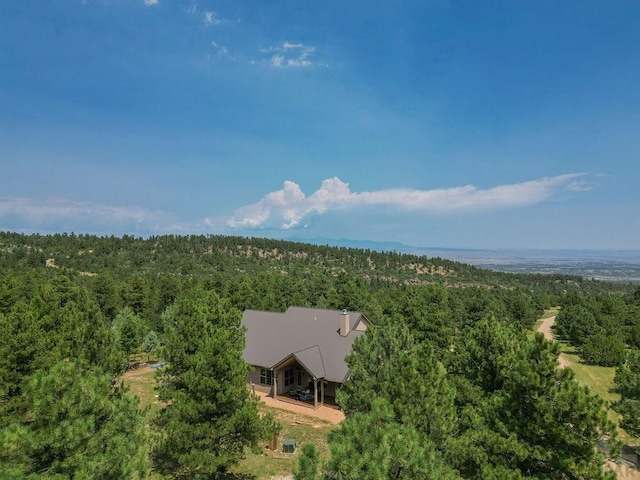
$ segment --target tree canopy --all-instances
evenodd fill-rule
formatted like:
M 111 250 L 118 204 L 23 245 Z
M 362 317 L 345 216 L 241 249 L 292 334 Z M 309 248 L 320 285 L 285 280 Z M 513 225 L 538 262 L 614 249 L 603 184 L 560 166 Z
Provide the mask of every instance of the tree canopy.
M 499 478 L 508 470 L 513 477 L 596 479 L 606 478 L 603 472 L 604 453 L 598 449 L 600 442 L 606 441 L 610 448 L 610 456 L 615 457 L 619 447 L 614 426 L 608 419 L 601 399 L 574 382 L 572 369 L 557 369 L 558 344 L 546 341 L 539 333 L 532 339 L 527 338 L 526 333 L 489 317 L 467 330 L 455 345 L 447 363 L 449 373 L 456 390 L 456 403 L 459 421 L 455 432 L 448 444 L 449 461 L 467 478 Z
M 247 365 L 242 358 L 244 343 L 244 330 L 240 326 L 241 314 L 213 292 L 202 291 L 177 301 L 171 312 L 171 317 L 166 334 L 165 358 L 169 364 L 159 375 L 160 399 L 170 402 L 170 407 L 162 410 L 154 423 L 158 436 L 154 454 L 162 471 L 190 478 L 197 476 L 211 477 L 223 473 L 243 456 L 245 447 L 253 447 L 266 433 L 266 422 L 258 417 L 257 402 L 246 386 Z
M 356 344 L 350 357 L 351 375 L 337 397 L 348 418 L 331 438 L 331 455 L 322 473 L 342 478 L 450 478 L 602 478 L 603 444 L 617 450 L 612 426 L 605 418 L 601 401 L 573 381 L 571 370 L 556 369 L 557 346 L 525 334 L 544 307 L 561 305 L 556 334 L 576 347 L 590 363 L 619 365 L 616 383 L 622 399 L 616 406 L 628 431 L 638 433 L 637 350 L 640 342 L 640 288 L 586 280 L 572 275 L 521 275 L 492 272 L 449 260 L 399 253 L 312 245 L 286 241 L 220 236 L 99 237 L 73 234 L 27 235 L 0 232 L 0 429 L 7 478 L 34 476 L 37 467 L 64 477 L 88 468 L 95 459 L 110 457 L 123 444 L 136 460 L 140 458 L 139 411 L 118 380 L 132 354 L 158 352 L 168 363 L 158 382 L 158 394 L 168 404 L 154 422 L 153 468 L 172 476 L 218 476 L 236 462 L 274 422 L 260 417 L 245 383 L 247 365 L 242 361 L 243 333 L 240 323 L 241 309 L 283 311 L 291 305 L 362 311 L 375 325 Z M 92 426 L 90 420 L 118 404 L 124 413 L 111 419 L 130 422 L 132 430 Z M 113 463 L 123 475 L 145 475 L 145 462 Z M 62 431 L 41 407 L 46 408 L 75 427 Z M 100 446 L 77 440 L 92 432 Z M 96 394 L 81 402 L 77 388 Z M 309 453 L 307 467 L 321 462 Z
M 138 406 L 138 399 L 132 396 L 120 385 L 114 385 L 111 376 L 94 367 L 87 367 L 80 363 L 62 360 L 46 370 L 39 370 L 26 380 L 23 392 L 29 419 L 14 422 L 0 430 L 0 473 L 3 478 L 30 478 L 38 476 L 65 478 L 95 478 L 119 480 L 123 478 L 145 478 L 149 469 L 144 428 Z
M 614 382 L 617 391 L 621 396 L 621 400 L 613 406 L 622 416 L 620 424 L 627 432 L 636 436 L 640 436 L 640 350 L 633 349 L 628 352 L 626 360 L 616 371 Z

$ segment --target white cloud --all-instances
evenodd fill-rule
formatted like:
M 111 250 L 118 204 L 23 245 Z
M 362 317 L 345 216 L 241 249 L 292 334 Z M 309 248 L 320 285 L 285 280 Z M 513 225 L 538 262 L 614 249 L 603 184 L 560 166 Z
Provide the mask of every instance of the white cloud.
M 151 6 L 156 5 L 159 3 L 159 0 L 144 0 L 144 4 L 147 6 Z
M 214 41 L 210 43 L 218 57 L 228 56 L 229 55 L 229 51 L 228 50 L 225 46 L 221 45 Z
M 265 60 L 269 66 L 279 68 L 285 68 L 306 67 L 314 65 L 310 58 L 315 51 L 315 47 L 307 46 L 301 43 L 285 42 L 279 45 L 259 50 L 263 53 L 271 54 Z
M 62 198 L 54 198 L 43 201 L 20 197 L 0 197 L 0 225 L 11 229 L 34 228 L 45 228 L 81 231 L 88 231 L 98 229 L 128 228 L 152 230 L 169 224 L 173 221 L 170 215 L 165 212 L 147 210 L 139 206 L 119 206 L 103 205 L 90 202 L 78 202 Z
M 194 2 L 188 7 L 186 11 L 190 14 L 196 14 L 198 10 L 198 6 L 196 2 Z
M 399 188 L 367 192 L 351 192 L 348 184 L 335 177 L 324 180 L 319 189 L 309 196 L 305 195 L 298 184 L 285 180 L 283 189 L 268 194 L 256 203 L 242 207 L 236 210 L 233 218 L 227 221 L 228 226 L 234 228 L 270 228 L 291 229 L 299 226 L 303 219 L 314 214 L 323 214 L 331 210 L 386 206 L 402 211 L 410 211 L 427 213 L 444 212 L 457 212 L 522 207 L 536 204 L 550 199 L 561 191 L 585 191 L 593 188 L 585 178 L 585 174 L 574 173 L 552 177 L 548 177 L 515 184 L 501 185 L 486 189 L 479 189 L 472 185 L 440 189 L 422 190 Z
M 203 22 L 205 27 L 208 27 L 218 25 L 222 23 L 222 21 L 213 10 L 201 12 L 199 9 L 198 3 L 194 1 L 186 8 L 186 12 L 191 15 L 196 15 L 199 17 L 201 16 Z
M 204 23 L 206 27 L 207 27 L 215 25 L 219 25 L 221 22 L 221 20 L 217 18 L 215 12 L 213 11 L 207 11 L 203 13 Z

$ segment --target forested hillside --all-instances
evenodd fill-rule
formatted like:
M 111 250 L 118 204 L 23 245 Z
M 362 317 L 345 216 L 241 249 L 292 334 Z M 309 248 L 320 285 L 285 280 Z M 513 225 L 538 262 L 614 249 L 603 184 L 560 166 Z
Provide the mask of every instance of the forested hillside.
M 606 418 L 601 401 L 573 382 L 570 370 L 556 371 L 557 346 L 526 334 L 545 307 L 563 305 L 557 333 L 597 353 L 599 342 L 614 337 L 624 402 L 619 406 L 631 431 L 640 396 L 632 383 L 638 367 L 634 351 L 640 346 L 639 292 L 633 288 L 569 276 L 519 275 L 492 272 L 444 259 L 262 239 L 219 236 L 99 237 L 84 235 L 29 235 L 0 232 L 0 473 L 3 479 L 55 475 L 70 477 L 95 470 L 94 478 L 146 477 L 150 471 L 175 476 L 215 478 L 229 469 L 250 448 L 275 429 L 272 418 L 260 418 L 245 385 L 246 366 L 241 359 L 243 340 L 239 323 L 243 309 L 283 311 L 291 305 L 361 311 L 375 324 L 349 358 L 353 374 L 338 397 L 348 419 L 330 438 L 332 453 L 323 472 L 334 478 L 603 478 L 602 462 L 607 453 L 595 447 L 609 444 L 615 456 L 615 429 Z M 118 382 L 134 351 L 161 354 L 169 363 L 159 383 L 159 396 L 170 405 L 152 423 L 152 436 L 146 434 L 136 399 Z M 386 470 L 370 470 L 370 458 L 377 458 Z M 401 452 L 389 438 L 407 438 Z M 382 425 L 374 439 L 368 433 Z

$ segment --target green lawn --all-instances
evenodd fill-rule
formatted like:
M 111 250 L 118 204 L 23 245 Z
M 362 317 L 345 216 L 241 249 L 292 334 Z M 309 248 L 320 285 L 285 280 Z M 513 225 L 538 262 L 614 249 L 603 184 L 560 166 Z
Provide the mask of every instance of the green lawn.
M 611 389 L 614 385 L 615 367 L 605 367 L 582 364 L 580 358 L 574 348 L 564 342 L 560 342 L 562 355 L 570 363 L 570 367 L 575 373 L 575 377 L 578 382 L 588 387 L 592 392 L 597 394 L 608 402 L 614 402 L 620 399 L 619 395 L 612 392 Z

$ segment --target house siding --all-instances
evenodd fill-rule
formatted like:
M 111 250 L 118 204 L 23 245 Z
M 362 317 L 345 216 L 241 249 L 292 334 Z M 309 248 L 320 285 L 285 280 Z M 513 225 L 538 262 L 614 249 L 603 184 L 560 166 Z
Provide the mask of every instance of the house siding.
M 261 371 L 261 367 L 255 367 L 247 376 L 247 384 L 251 387 L 258 391 L 268 394 L 272 394 L 272 386 L 260 384 Z
M 335 398 L 337 388 L 339 387 L 339 384 L 332 382 L 326 382 L 324 388 L 325 397 L 330 397 Z
M 362 320 L 358 321 L 354 328 L 354 330 L 363 332 L 367 331 L 368 326 L 366 322 L 365 321 L 361 319 Z

